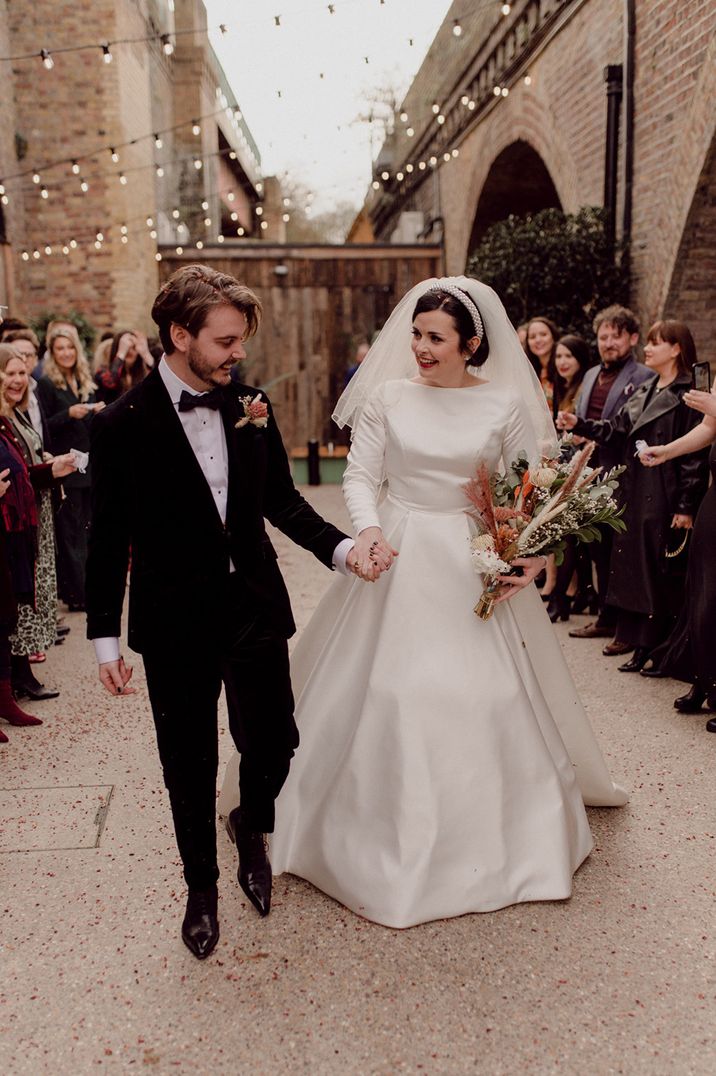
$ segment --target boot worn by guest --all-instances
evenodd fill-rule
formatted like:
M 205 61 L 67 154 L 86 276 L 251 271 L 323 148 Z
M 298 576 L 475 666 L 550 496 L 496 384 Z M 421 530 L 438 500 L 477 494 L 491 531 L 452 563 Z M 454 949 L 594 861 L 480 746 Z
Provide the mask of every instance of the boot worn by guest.
M 185 944 L 198 959 L 205 959 L 214 950 L 219 938 L 219 928 L 217 911 L 218 897 L 217 886 L 205 890 L 189 889 L 186 911 L 182 926 L 182 938 Z
M 272 872 L 267 853 L 267 842 L 264 834 L 250 830 L 241 816 L 241 808 L 237 807 L 231 812 L 226 820 L 226 828 L 231 841 L 236 844 L 239 857 L 239 865 L 237 877 L 242 890 L 262 917 L 266 916 L 270 913 L 272 882 Z
M 637 647 L 632 656 L 628 661 L 618 667 L 618 671 L 629 672 L 640 672 L 643 667 L 649 659 L 649 650 L 642 647 Z
M 0 718 L 4 719 L 14 726 L 35 726 L 43 724 L 41 720 L 33 715 L 27 713 L 18 707 L 13 697 L 10 680 L 0 680 Z
M 699 713 L 706 698 L 706 693 L 695 683 L 688 693 L 675 699 L 673 705 L 676 710 L 683 713 Z
M 32 672 L 27 654 L 19 657 L 12 655 L 12 688 L 16 699 L 27 697 L 34 701 L 39 701 L 57 698 L 60 691 L 49 689 L 39 682 Z
M 602 637 L 607 638 L 612 636 L 614 631 L 613 626 L 603 626 L 596 621 L 590 623 L 583 627 L 569 630 L 569 636 L 575 638 L 598 638 Z

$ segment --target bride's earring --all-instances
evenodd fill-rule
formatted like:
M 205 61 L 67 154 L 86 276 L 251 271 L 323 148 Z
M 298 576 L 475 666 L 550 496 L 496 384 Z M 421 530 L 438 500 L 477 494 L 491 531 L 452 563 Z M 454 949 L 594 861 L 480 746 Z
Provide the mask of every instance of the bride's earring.
M 471 366 L 468 360 L 466 363 L 466 370 L 469 375 L 476 377 L 480 376 L 479 372 L 479 368 L 472 365 Z M 474 356 L 475 352 L 474 350 L 470 352 L 470 359 Z

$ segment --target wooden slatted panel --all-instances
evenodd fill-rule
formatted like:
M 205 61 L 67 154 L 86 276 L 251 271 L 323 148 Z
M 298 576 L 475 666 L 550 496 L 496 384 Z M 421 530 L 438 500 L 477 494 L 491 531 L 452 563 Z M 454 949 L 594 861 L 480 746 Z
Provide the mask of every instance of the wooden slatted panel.
M 265 309 L 260 333 L 247 344 L 246 381 L 267 386 L 287 447 L 303 446 L 310 437 L 323 442 L 345 442 L 348 438 L 330 422 L 331 410 L 344 385 L 345 373 L 361 340 L 370 337 L 382 326 L 400 297 L 420 280 L 440 275 L 442 256 L 439 246 L 408 246 L 287 247 L 260 243 L 218 246 L 200 251 L 185 250 L 179 257 L 172 248 L 162 248 L 161 275 L 163 282 L 180 266 L 197 261 L 238 278 L 256 291 Z M 275 271 L 277 266 L 287 266 L 288 272 L 280 277 Z

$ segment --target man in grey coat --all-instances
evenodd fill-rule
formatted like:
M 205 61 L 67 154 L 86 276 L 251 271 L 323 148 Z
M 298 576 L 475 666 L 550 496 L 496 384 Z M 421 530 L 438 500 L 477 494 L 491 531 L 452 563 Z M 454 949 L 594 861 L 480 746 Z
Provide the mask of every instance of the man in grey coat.
M 578 418 L 596 420 L 613 418 L 621 409 L 640 385 L 654 376 L 654 372 L 638 361 L 634 352 L 639 342 L 640 330 L 639 321 L 632 311 L 622 306 L 613 305 L 597 313 L 593 324 L 601 364 L 586 372 L 576 411 Z M 616 609 L 606 604 L 613 531 L 604 527 L 601 542 L 589 543 L 588 549 L 596 570 L 599 610 L 597 619 L 584 627 L 570 630 L 569 635 L 577 638 L 612 637 L 616 626 Z M 621 450 L 605 445 L 596 449 L 591 462 L 607 471 L 622 464 Z M 612 656 L 625 653 L 624 645 L 613 640 L 604 647 L 603 653 Z

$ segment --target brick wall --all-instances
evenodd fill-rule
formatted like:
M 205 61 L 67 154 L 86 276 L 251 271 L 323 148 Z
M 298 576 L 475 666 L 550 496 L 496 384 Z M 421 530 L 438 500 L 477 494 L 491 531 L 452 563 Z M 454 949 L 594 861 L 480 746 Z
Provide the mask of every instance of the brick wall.
M 698 325 L 702 348 L 716 361 L 713 326 L 714 278 L 708 249 L 713 226 L 714 181 L 711 151 L 716 119 L 716 4 L 711 0 L 637 0 L 637 36 L 635 82 L 635 156 L 632 239 L 633 303 L 646 323 L 660 315 L 667 305 L 674 316 L 679 300 Z M 384 194 L 370 194 L 366 205 L 372 213 L 379 204 L 388 209 L 376 237 L 388 239 L 402 211 L 419 209 L 428 217 L 443 216 L 447 272 L 463 272 L 479 197 L 496 156 L 516 139 L 524 139 L 539 154 L 552 178 L 564 210 L 574 211 L 584 204 L 602 204 L 607 106 L 603 70 L 608 65 L 624 62 L 624 0 L 584 0 L 565 8 L 564 22 L 526 69 L 532 84 L 525 85 L 522 72 L 511 81 L 509 95 L 491 101 L 470 132 L 453 144 L 460 156 L 426 171 L 422 185 L 403 197 L 398 189 L 390 203 Z M 407 113 L 418 118 L 434 101 L 443 104 L 456 87 L 460 72 L 499 26 L 493 15 L 475 18 L 467 52 L 450 40 L 452 20 L 465 7 L 457 2 L 449 12 L 429 55 L 406 99 Z M 389 167 L 394 173 L 410 159 L 410 145 L 402 126 L 391 146 Z M 624 196 L 623 163 L 624 116 L 622 111 L 617 220 L 621 222 Z M 513 16 L 518 18 L 525 5 L 513 4 Z

